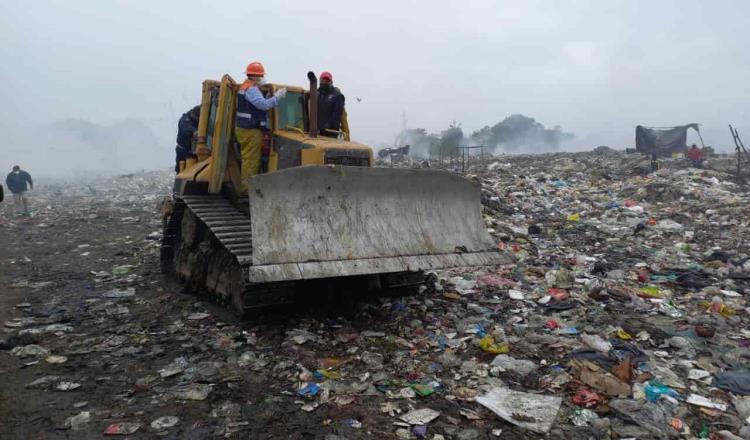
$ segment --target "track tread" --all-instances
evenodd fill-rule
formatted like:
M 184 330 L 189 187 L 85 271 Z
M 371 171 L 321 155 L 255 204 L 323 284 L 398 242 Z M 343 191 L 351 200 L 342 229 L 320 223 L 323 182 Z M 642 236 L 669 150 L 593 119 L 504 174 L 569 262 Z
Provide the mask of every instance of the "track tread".
M 234 206 L 225 198 L 221 196 L 207 195 L 203 196 L 186 196 L 181 199 L 187 206 L 206 226 L 222 245 L 233 254 L 242 268 L 252 264 L 252 257 L 246 258 L 247 253 L 251 253 L 252 248 L 251 223 L 247 214 Z

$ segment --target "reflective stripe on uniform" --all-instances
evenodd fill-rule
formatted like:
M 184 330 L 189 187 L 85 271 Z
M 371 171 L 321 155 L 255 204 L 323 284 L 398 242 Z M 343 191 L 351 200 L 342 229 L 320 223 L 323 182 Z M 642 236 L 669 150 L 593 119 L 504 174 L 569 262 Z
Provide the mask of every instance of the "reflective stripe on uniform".
M 248 119 L 252 119 L 252 115 L 250 113 L 246 113 L 238 112 L 236 114 L 237 117 L 247 118 Z

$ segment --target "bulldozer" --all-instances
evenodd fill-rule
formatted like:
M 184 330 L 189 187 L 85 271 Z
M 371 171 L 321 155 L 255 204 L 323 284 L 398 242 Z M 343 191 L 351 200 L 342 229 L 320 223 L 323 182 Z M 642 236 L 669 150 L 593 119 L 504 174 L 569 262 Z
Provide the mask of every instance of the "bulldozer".
M 242 183 L 240 176 L 240 154 L 233 134 L 238 84 L 229 76 L 203 82 L 199 122 L 192 156 L 180 164 L 164 225 L 161 258 L 162 272 L 175 274 L 186 291 L 209 295 L 242 315 L 271 306 L 294 302 L 297 296 L 339 288 L 354 295 L 364 292 L 407 294 L 420 287 L 429 271 L 453 267 L 490 266 L 509 263 L 512 258 L 500 251 L 482 221 L 479 183 L 442 170 L 374 168 L 373 148 L 350 140 L 348 126 L 334 137 L 318 136 L 316 75 L 308 71 L 309 88 L 278 84 L 263 84 L 260 89 L 266 96 L 285 86 L 287 94 L 268 114 L 268 126 L 260 173 Z

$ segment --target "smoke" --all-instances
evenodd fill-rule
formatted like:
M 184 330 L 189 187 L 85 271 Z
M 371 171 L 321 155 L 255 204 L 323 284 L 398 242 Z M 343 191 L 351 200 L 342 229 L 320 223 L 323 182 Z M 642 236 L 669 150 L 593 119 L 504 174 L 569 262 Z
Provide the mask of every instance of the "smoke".
M 492 126 L 486 126 L 472 133 L 471 140 L 476 143 L 487 146 L 498 152 L 512 152 L 539 153 L 557 151 L 563 143 L 574 139 L 574 135 L 563 131 L 559 125 L 550 129 L 538 122 L 534 118 L 518 114 L 514 114 Z
M 430 156 L 430 152 L 436 148 L 440 141 L 440 137 L 435 134 L 430 134 L 423 128 L 404 129 L 397 137 L 397 146 L 410 145 L 410 156 L 414 158 L 422 159 Z
M 447 129 L 443 130 L 438 134 L 432 134 L 421 128 L 404 129 L 397 137 L 397 146 L 409 144 L 411 148 L 411 156 L 415 158 L 438 157 L 447 157 L 460 155 L 459 146 L 484 146 L 488 148 L 484 152 L 527 153 L 541 153 L 559 150 L 562 145 L 571 141 L 575 138 L 573 134 L 566 132 L 560 127 L 547 128 L 533 118 L 519 114 L 514 114 L 491 126 L 486 126 L 474 132 L 466 138 L 460 123 L 452 122 Z
M 163 169 L 172 166 L 174 158 L 174 150 L 164 134 L 174 134 L 174 128 L 170 132 L 164 123 L 130 117 L 108 125 L 99 124 L 83 119 L 66 119 L 24 130 L 17 129 L 9 135 L 11 139 L 10 146 L 2 158 L 2 165 L 8 169 L 15 163 L 35 176 L 42 177 L 81 177 L 104 176 L 142 170 Z

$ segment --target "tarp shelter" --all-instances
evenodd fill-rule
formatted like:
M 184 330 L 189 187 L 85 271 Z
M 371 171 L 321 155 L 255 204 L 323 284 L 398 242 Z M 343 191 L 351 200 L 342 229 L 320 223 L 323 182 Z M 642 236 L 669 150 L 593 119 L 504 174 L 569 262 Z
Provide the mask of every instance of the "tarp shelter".
M 671 156 L 674 153 L 684 153 L 686 149 L 687 131 L 690 127 L 699 132 L 699 127 L 697 123 L 693 123 L 682 126 L 663 128 L 645 127 L 640 125 L 636 127 L 636 151 L 649 155 L 655 150 L 659 157 Z

